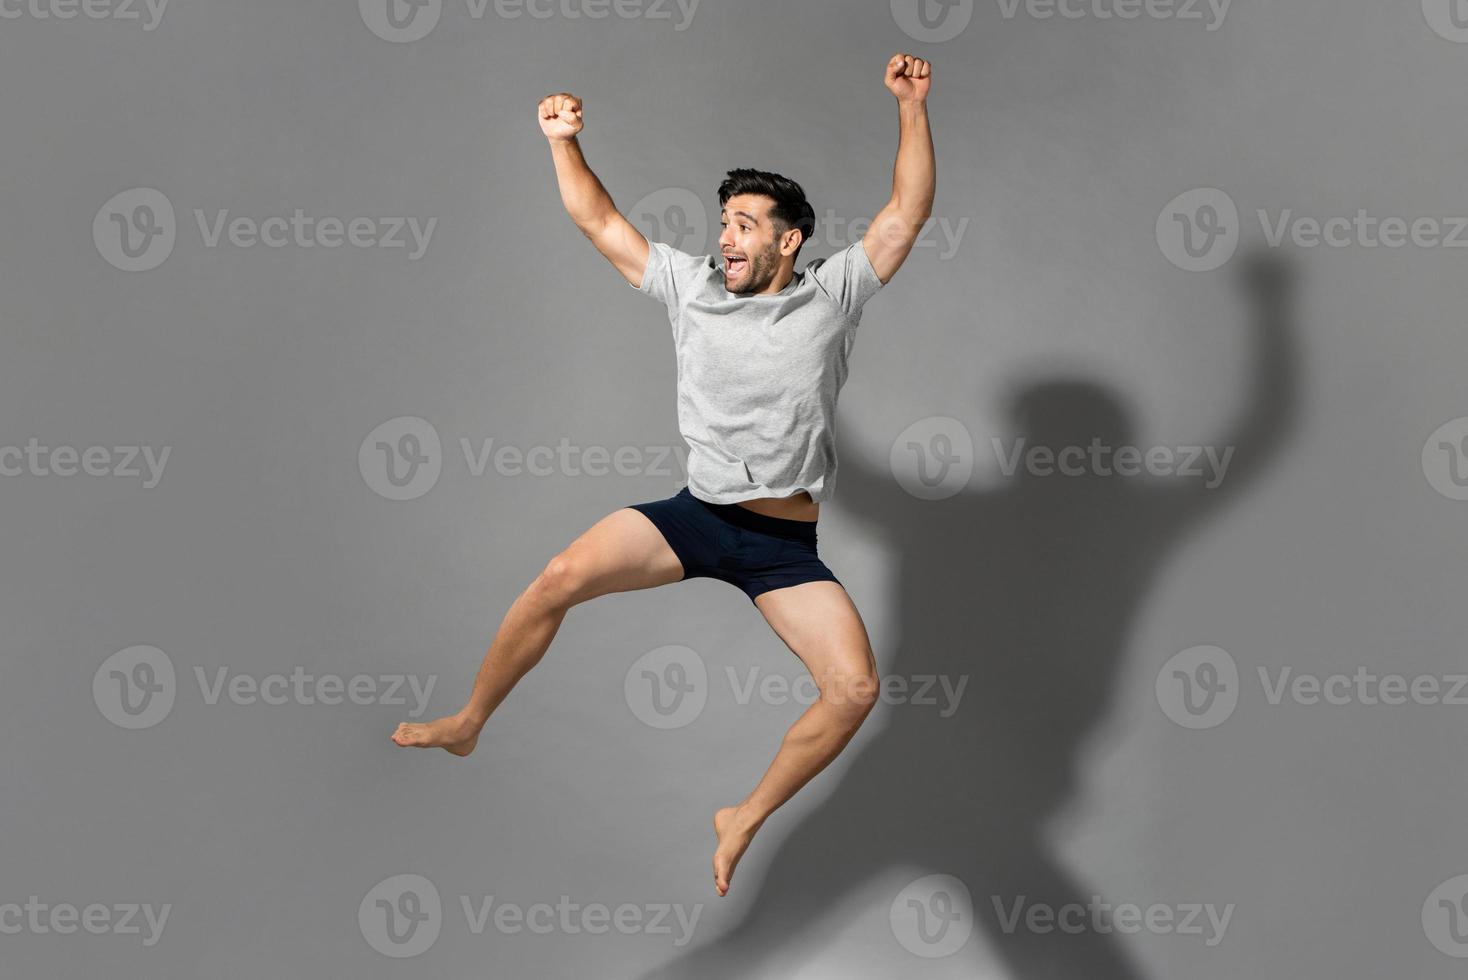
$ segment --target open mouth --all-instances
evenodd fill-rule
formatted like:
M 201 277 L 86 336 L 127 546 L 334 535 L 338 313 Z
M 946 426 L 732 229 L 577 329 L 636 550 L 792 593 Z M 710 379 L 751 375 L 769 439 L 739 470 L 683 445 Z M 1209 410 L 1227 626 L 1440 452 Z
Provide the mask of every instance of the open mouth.
M 747 265 L 747 259 L 726 255 L 726 272 L 731 278 L 742 274 Z

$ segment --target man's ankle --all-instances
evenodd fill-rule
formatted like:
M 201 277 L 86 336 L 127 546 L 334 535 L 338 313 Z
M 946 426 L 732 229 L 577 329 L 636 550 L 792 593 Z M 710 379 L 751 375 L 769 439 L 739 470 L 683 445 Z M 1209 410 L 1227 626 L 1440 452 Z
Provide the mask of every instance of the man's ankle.
M 744 832 L 752 833 L 758 830 L 768 816 L 759 814 L 755 808 L 747 802 L 736 805 L 733 819 L 735 827 Z

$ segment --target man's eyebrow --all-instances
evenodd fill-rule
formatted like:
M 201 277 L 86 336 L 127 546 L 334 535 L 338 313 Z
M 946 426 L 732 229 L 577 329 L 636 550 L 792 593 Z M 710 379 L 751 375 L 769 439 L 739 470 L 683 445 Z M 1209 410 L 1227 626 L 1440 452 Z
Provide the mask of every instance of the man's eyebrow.
M 733 215 L 747 217 L 752 223 L 758 224 L 758 219 L 753 215 L 743 211 L 735 211 Z M 727 212 L 721 211 L 722 214 Z

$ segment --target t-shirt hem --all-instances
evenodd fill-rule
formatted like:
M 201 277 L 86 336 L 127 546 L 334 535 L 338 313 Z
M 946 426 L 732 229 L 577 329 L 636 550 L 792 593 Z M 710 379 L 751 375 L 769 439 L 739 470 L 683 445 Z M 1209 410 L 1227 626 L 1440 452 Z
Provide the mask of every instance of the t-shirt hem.
M 732 504 L 750 500 L 771 498 L 784 499 L 791 497 L 804 490 L 810 493 L 813 502 L 820 503 L 829 498 L 829 492 L 819 493 L 804 487 L 796 487 L 785 493 L 766 489 L 762 490 L 738 491 L 722 493 L 710 493 L 689 484 L 688 489 L 691 495 L 707 503 L 716 504 Z

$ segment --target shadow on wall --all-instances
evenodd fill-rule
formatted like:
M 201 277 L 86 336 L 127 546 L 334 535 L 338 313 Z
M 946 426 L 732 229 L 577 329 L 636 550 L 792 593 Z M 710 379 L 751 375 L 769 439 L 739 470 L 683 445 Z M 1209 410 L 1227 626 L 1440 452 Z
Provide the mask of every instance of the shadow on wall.
M 1286 441 L 1297 417 L 1297 354 L 1290 313 L 1291 275 L 1280 257 L 1253 257 L 1239 264 L 1252 315 L 1253 367 L 1244 415 L 1212 445 L 1236 448 L 1223 483 L 1209 490 L 1203 478 L 1026 475 L 1023 466 L 997 487 L 921 502 L 898 487 L 885 465 L 843 457 L 837 506 L 851 511 L 884 540 L 894 564 L 895 657 L 879 656 L 883 675 L 970 675 L 957 711 L 943 719 L 936 708 L 898 703 L 885 709 L 885 727 L 858 743 L 843 780 L 782 839 L 770 840 L 771 825 L 754 847 L 775 847 L 764 878 L 737 880 L 734 887 L 757 892 L 743 918 L 722 937 L 686 951 L 641 980 L 769 977 L 772 963 L 815 955 L 840 924 L 829 920 L 845 897 L 897 864 L 955 876 L 970 889 L 979 938 L 952 955 L 959 962 L 991 949 L 1014 980 L 1147 980 L 1112 934 L 1088 930 L 1078 934 L 1003 932 L 991 898 L 1047 905 L 1086 904 L 1100 888 L 1074 880 L 1038 835 L 1075 791 L 1078 754 L 1109 706 L 1112 684 L 1133 620 L 1159 569 L 1181 538 L 1253 483 Z M 1092 380 L 1064 377 L 1027 381 L 1009 405 L 1014 431 L 1036 446 L 1132 445 L 1134 430 L 1117 395 Z

